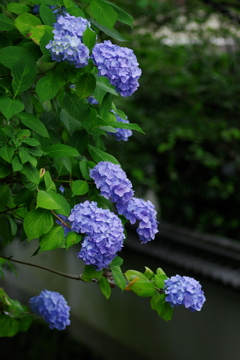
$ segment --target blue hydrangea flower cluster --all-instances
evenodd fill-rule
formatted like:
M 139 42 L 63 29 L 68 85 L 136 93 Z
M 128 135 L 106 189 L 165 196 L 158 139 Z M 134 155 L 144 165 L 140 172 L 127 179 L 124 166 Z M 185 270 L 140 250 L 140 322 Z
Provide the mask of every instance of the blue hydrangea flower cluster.
M 139 225 L 137 229 L 137 232 L 141 241 L 143 244 L 154 239 L 155 235 L 158 231 L 157 227 L 158 223 L 156 219 L 157 212 L 156 211 L 153 204 L 149 201 L 147 201 L 133 197 L 127 204 L 117 204 L 117 209 L 119 214 L 125 216 L 133 225 L 138 219 Z
M 64 330 L 67 326 L 71 324 L 69 319 L 70 313 L 69 314 L 70 309 L 64 297 L 57 292 L 47 291 L 49 290 L 43 290 L 39 295 L 32 298 L 29 300 L 31 310 L 36 314 L 42 317 L 49 325 L 50 329 L 55 328 L 59 330 Z
M 200 311 L 206 299 L 202 290 L 200 283 L 193 278 L 186 276 L 181 277 L 180 275 L 177 275 L 165 280 L 165 285 L 164 289 L 166 296 L 165 300 L 170 303 L 171 307 L 176 307 L 180 305 L 183 305 L 191 311 Z
M 93 265 L 97 271 L 107 267 L 116 256 L 118 251 L 120 251 L 123 245 L 123 240 L 125 239 L 124 230 L 122 223 L 118 216 L 106 209 L 98 208 L 96 202 L 85 201 L 85 202 L 74 206 L 68 219 L 71 221 L 72 225 L 71 230 L 80 233 L 86 234 L 80 252 L 76 255 L 84 261 L 86 265 Z
M 88 64 L 89 56 L 89 50 L 82 42 L 82 37 L 83 33 L 90 24 L 86 19 L 79 17 L 72 16 L 68 14 L 65 16 L 60 16 L 57 21 L 54 25 L 54 39 L 50 41 L 46 47 L 50 52 L 53 60 L 58 62 L 65 61 L 72 65 L 75 65 L 76 68 L 80 68 L 85 66 Z
M 137 58 L 131 49 L 125 47 L 121 47 L 112 43 L 108 40 L 102 43 L 96 44 L 92 51 L 92 58 L 99 71 L 99 75 L 104 76 L 108 78 L 111 84 L 115 86 L 117 91 L 124 97 L 132 95 L 137 89 L 139 85 L 138 80 L 141 74 L 141 70 L 138 66 Z
M 90 176 L 94 181 L 97 188 L 100 189 L 100 194 L 114 203 L 125 204 L 133 197 L 134 193 L 132 189 L 132 184 L 127 177 L 125 172 L 121 169 L 120 165 L 111 163 L 111 162 L 102 161 L 97 164 L 94 168 L 90 170 Z
M 128 139 L 131 135 L 132 137 L 132 131 L 128 129 L 126 129 L 116 128 L 117 132 L 115 133 L 111 133 L 109 134 L 114 135 L 117 141 L 128 141 Z M 114 110 L 110 110 L 115 114 L 117 122 L 129 123 L 129 121 L 121 118 Z

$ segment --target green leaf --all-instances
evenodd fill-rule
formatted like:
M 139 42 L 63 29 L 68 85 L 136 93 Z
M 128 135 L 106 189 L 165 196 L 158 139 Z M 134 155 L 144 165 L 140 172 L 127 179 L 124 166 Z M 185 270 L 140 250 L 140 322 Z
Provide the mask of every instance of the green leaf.
M 48 132 L 46 128 L 40 120 L 35 116 L 31 114 L 25 112 L 21 112 L 23 113 L 18 114 L 18 116 L 23 124 L 38 134 L 44 137 L 49 137 Z
M 89 137 L 87 132 L 84 130 L 78 130 L 80 131 L 75 131 L 70 138 L 69 145 L 73 147 L 78 150 L 80 154 L 87 150 L 87 146 L 89 141 Z
M 100 162 L 101 161 L 105 161 L 112 162 L 114 164 L 119 164 L 119 163 L 116 158 L 109 154 L 89 144 L 88 146 L 88 150 L 91 156 L 96 163 Z
M 15 136 L 16 140 L 18 140 L 22 142 L 24 138 L 25 139 L 26 139 L 30 137 L 31 135 L 31 133 L 29 129 L 21 129 L 23 130 L 19 130 L 16 134 Z
M 10 224 L 11 233 L 14 237 L 16 234 L 18 229 L 17 225 L 15 221 L 11 216 L 7 215 L 6 215 L 8 219 Z
M 1 63 L 5 66 L 11 69 L 16 62 L 16 61 L 29 55 L 28 51 L 25 48 L 17 46 L 8 46 L 1 49 L 0 50 L 0 63 Z
M 82 39 L 83 37 L 83 43 L 88 47 L 90 51 L 92 50 L 96 43 L 96 33 L 88 27 L 87 27 L 83 34 Z
M 23 166 L 23 170 L 21 172 L 27 177 L 29 181 L 33 182 L 33 183 L 38 185 L 40 180 L 39 172 L 38 171 L 33 165 L 29 163 L 25 163 Z
M 63 104 L 66 110 L 71 116 L 79 121 L 80 121 L 88 116 L 89 112 L 89 106 L 81 101 L 77 95 L 65 93 L 64 98 Z
M 107 27 L 108 28 L 112 29 L 116 21 L 118 16 L 116 12 L 111 5 L 100 0 L 94 1 L 96 0 L 92 0 L 90 6 L 91 13 L 94 19 L 95 18 L 96 19 L 98 23 Z
M 40 190 L 37 195 L 37 208 L 42 208 L 52 210 L 60 209 L 61 207 L 61 205 L 55 200 L 54 200 L 52 192 L 51 194 L 46 192 L 47 191 Z
M 144 134 L 144 131 L 140 128 L 138 124 L 130 123 L 125 123 L 119 122 L 115 121 L 117 122 L 108 122 L 108 125 L 114 128 L 119 128 L 126 129 L 135 130 L 139 132 Z
M 25 148 L 21 148 L 20 147 L 19 152 L 18 154 L 22 164 L 24 164 L 29 161 L 30 157 L 30 156 Z
M 74 148 L 70 146 L 63 144 L 55 144 L 48 146 L 45 150 L 45 151 L 47 154 L 47 156 L 52 158 L 59 157 L 69 156 L 73 156 L 75 157 L 80 156 L 79 152 Z
M 64 215 L 65 216 L 69 216 L 70 212 L 70 206 L 67 200 L 60 194 L 55 193 L 51 193 L 52 198 L 57 202 L 60 207 L 57 210 L 58 214 Z
M 51 9 L 47 6 L 43 4 L 41 4 L 40 7 L 40 15 L 43 22 L 46 25 L 52 26 L 52 24 L 56 22 L 56 19 Z
M 9 163 L 11 163 L 12 157 L 13 159 L 14 151 L 13 147 L 12 147 L 8 145 L 4 145 L 4 146 L 0 148 L 0 157 Z
M 124 276 L 120 267 L 121 266 L 110 265 L 112 272 L 113 277 L 116 284 L 121 290 L 125 290 L 124 289 L 126 286 L 126 280 Z
M 0 178 L 4 178 L 10 174 L 11 170 L 11 166 L 7 163 L 0 160 Z
M 106 94 L 103 99 L 101 104 L 100 111 L 100 117 L 104 119 L 105 120 L 109 118 L 110 110 L 113 108 L 112 103 L 112 95 L 110 93 L 106 93 Z
M 89 186 L 87 182 L 82 180 L 77 180 L 72 183 L 72 189 L 73 195 L 71 196 L 78 195 L 84 195 L 88 192 L 89 188 Z
M 32 138 L 25 138 L 21 140 L 21 142 L 26 144 L 30 146 L 38 146 L 40 144 L 36 139 Z
M 100 30 L 104 32 L 104 33 L 118 41 L 124 42 L 128 41 L 125 37 L 116 30 L 114 29 L 110 29 L 100 24 L 96 21 L 92 19 L 90 19 L 91 24 L 93 25 Z
M 153 283 L 149 281 L 147 277 L 142 273 L 134 270 L 128 270 L 125 274 L 126 277 L 129 282 L 130 282 L 136 279 L 136 281 L 131 284 L 130 289 L 135 292 L 138 296 L 143 297 L 148 297 L 152 296 L 155 291 L 155 287 Z
M 1 129 L 8 137 L 12 139 L 14 136 L 14 128 L 10 125 L 11 126 L 6 126 Z
M 88 72 L 80 76 L 80 77 L 77 83 L 76 84 L 76 91 L 80 99 L 90 96 L 93 93 L 96 86 L 96 79 L 94 75 L 92 73 Z
M 25 13 L 29 12 L 30 10 L 31 9 L 27 6 L 23 4 L 15 3 L 11 3 L 7 5 L 7 10 L 14 13 L 19 15 Z
M 17 17 L 15 21 L 15 25 L 23 36 L 27 36 L 31 29 L 34 27 L 38 25 L 41 25 L 41 21 L 36 16 L 29 14 L 25 13 Z
M 13 159 L 12 160 L 12 164 L 13 172 L 17 171 L 21 171 L 23 168 L 23 166 L 19 159 L 18 155 L 15 155 Z
M 165 275 L 156 274 L 158 275 L 154 275 L 154 283 L 157 288 L 162 289 L 163 289 L 165 285 L 164 280 L 166 280 L 169 278 L 164 274 Z
M 15 28 L 14 21 L 12 20 L 6 16 L 2 14 L 0 14 L 0 31 L 9 31 L 14 29 Z
M 67 9 L 69 14 L 76 17 L 81 17 L 86 18 L 85 14 L 84 13 L 80 8 L 74 7 L 70 7 Z
M 154 275 L 153 271 L 149 268 L 145 266 L 145 270 L 144 275 L 147 279 L 151 280 L 152 279 Z
M 63 124 L 69 133 L 74 133 L 81 128 L 81 123 L 70 115 L 69 114 L 64 108 L 63 108 L 60 113 L 60 119 Z M 71 146 L 73 145 L 71 144 L 70 144 Z
M 14 91 L 14 95 L 16 96 L 20 94 L 26 90 L 32 85 L 35 80 L 37 67 L 35 62 L 33 58 L 31 57 L 25 57 L 16 61 L 12 67 L 12 73 L 13 79 L 12 86 Z
M 91 280 L 93 279 L 100 279 L 102 277 L 103 271 L 103 270 L 98 271 L 91 265 L 85 265 L 83 274 L 82 279 L 87 282 L 93 281 Z
M 106 277 L 103 276 L 99 279 L 100 289 L 104 296 L 108 299 L 110 297 L 111 293 L 111 288 L 109 283 Z
M 72 231 L 68 232 L 68 233 L 66 237 L 65 244 L 66 242 L 66 250 L 67 250 L 72 246 L 78 243 L 82 240 L 82 236 L 73 231 Z
M 11 195 L 11 191 L 9 187 L 9 185 L 0 185 L 0 209 L 2 209 L 10 202 L 12 197 Z
M 38 238 L 43 235 L 48 233 L 53 226 L 54 225 L 52 213 L 49 211 L 42 209 L 38 208 L 40 209 L 34 209 L 29 211 L 24 219 L 23 227 L 29 241 L 33 239 Z
M 49 251 L 60 248 L 64 247 L 65 240 L 64 235 L 64 231 L 62 227 L 63 226 L 59 226 L 52 228 L 50 231 L 39 240 L 40 247 L 42 251 Z
M 15 335 L 16 335 L 19 330 L 19 321 L 7 315 L 1 314 L 0 319 L 0 337 L 11 337 Z
M 162 317 L 165 321 L 168 321 L 172 319 L 174 308 L 171 307 L 169 303 L 165 301 L 166 294 L 160 294 L 157 292 L 155 292 L 152 297 L 151 300 L 151 305 L 152 309 L 157 311 L 158 315 Z
M 49 193 L 56 193 L 56 186 L 54 182 L 53 182 L 49 171 L 46 171 L 45 175 L 44 176 L 44 180 L 46 188 L 46 191 Z
M 46 76 L 43 77 L 39 79 L 36 85 L 36 92 L 39 97 L 41 102 L 43 102 L 52 99 L 58 93 L 59 89 L 59 85 L 60 85 L 55 73 L 51 71 L 49 71 Z
M 1 98 L 0 96 L 0 110 L 6 118 L 8 120 L 14 115 L 24 110 L 24 106 L 22 102 L 20 100 L 16 99 L 12 99 L 6 96 L 2 96 Z
M 21 170 L 21 179 L 23 183 L 23 184 L 26 188 L 27 189 L 31 191 L 31 192 L 36 190 L 38 186 L 38 184 L 34 182 L 33 182 L 30 180 L 28 178 L 24 173 L 23 175 L 24 170 Z M 39 180 L 40 182 L 40 177 Z
M 47 45 L 52 38 L 53 37 L 52 30 L 53 30 L 51 26 L 47 25 L 37 25 L 37 26 L 32 28 L 30 31 L 28 36 L 38 45 L 40 45 L 42 52 L 48 54 L 48 50 L 47 49 L 43 49 L 46 51 L 43 51 L 42 45 L 42 41 L 43 41 L 45 46 Z M 50 8 L 49 10 L 51 11 Z M 46 41 L 49 40 L 48 42 Z
M 72 0 L 63 0 L 64 5 L 66 8 L 67 9 L 71 8 L 72 7 L 76 7 L 77 6 L 75 2 Z
M 117 5 L 106 0 L 102 0 L 106 3 L 111 5 L 117 13 L 118 15 L 118 21 L 119 21 L 132 27 L 133 23 L 133 17 L 129 14 L 117 6 Z
M 117 256 L 112 260 L 111 264 L 110 262 L 110 267 L 113 266 L 121 266 L 123 263 L 123 259 L 121 257 Z
M 110 93 L 114 95 L 118 96 L 118 93 L 116 91 L 114 86 L 110 84 L 108 79 L 106 77 L 100 76 L 96 76 L 97 83 L 97 87 L 98 87 L 102 90 Z

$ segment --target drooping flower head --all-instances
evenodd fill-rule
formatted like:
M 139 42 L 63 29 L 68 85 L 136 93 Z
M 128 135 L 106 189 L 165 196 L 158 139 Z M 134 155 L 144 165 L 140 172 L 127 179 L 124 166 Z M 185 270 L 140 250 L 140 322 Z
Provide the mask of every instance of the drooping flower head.
M 59 330 L 64 330 L 68 324 L 70 325 L 69 315 L 70 308 L 67 303 L 63 296 L 56 292 L 49 291 L 44 289 L 39 295 L 32 298 L 29 300 L 31 310 L 35 313 L 43 318 L 49 325 L 50 329 L 55 328 Z
M 109 134 L 114 135 L 117 141 L 128 141 L 128 139 L 131 135 L 132 137 L 132 131 L 129 129 L 116 128 L 115 130 L 117 130 L 116 133 L 111 133 Z M 129 123 L 130 122 L 126 119 L 122 119 L 114 110 L 110 110 L 115 114 L 116 118 L 116 121 L 119 122 L 125 123 Z
M 193 278 L 186 276 L 175 275 L 165 281 L 165 285 L 164 289 L 166 296 L 165 300 L 170 303 L 171 307 L 176 307 L 180 305 L 183 305 L 191 311 L 194 312 L 195 310 L 200 311 L 206 299 L 202 290 L 200 283 Z
M 141 70 L 138 66 L 137 58 L 131 49 L 125 47 L 121 47 L 112 43 L 108 40 L 102 43 L 96 44 L 92 51 L 92 58 L 99 71 L 99 75 L 104 76 L 108 78 L 111 84 L 115 86 L 117 91 L 124 97 L 132 95 L 137 89 L 139 85 L 138 80 L 141 74 Z
M 157 227 L 158 223 L 156 217 L 157 213 L 155 209 L 153 204 L 149 201 L 147 201 L 133 197 L 127 204 L 117 204 L 117 210 L 120 215 L 124 215 L 133 225 L 137 221 L 139 221 L 139 225 L 137 229 L 137 232 L 142 243 L 146 243 L 151 240 L 155 239 L 155 235 L 158 231 Z
M 120 251 L 123 245 L 123 241 L 125 237 L 122 223 L 118 216 L 111 212 L 110 210 L 98 208 L 96 202 L 86 201 L 74 206 L 68 219 L 72 222 L 71 230 L 80 233 L 86 234 L 80 252 L 76 255 L 84 261 L 86 265 L 93 265 L 97 271 L 107 267 L 116 256 L 118 251 Z
M 125 172 L 121 169 L 120 165 L 111 163 L 111 162 L 102 161 L 97 164 L 94 168 L 90 170 L 90 176 L 94 181 L 97 188 L 100 189 L 100 194 L 114 203 L 118 203 L 123 204 L 127 203 L 132 197 L 134 193 L 132 189 L 132 184 L 127 177 Z

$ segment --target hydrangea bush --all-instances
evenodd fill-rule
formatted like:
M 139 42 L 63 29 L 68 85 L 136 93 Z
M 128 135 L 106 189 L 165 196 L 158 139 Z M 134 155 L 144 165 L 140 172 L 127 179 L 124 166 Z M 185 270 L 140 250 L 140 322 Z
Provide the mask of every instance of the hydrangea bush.
M 8 245 L 16 238 L 27 243 L 38 238 L 39 245 L 35 254 L 74 246 L 77 260 L 86 263 L 83 274 L 71 277 L 76 280 L 98 283 L 101 292 L 108 298 L 114 288 L 133 291 L 136 295 L 151 298 L 151 307 L 166 321 L 172 319 L 173 307 L 183 304 L 192 311 L 201 309 L 205 298 L 198 282 L 192 278 L 176 276 L 169 279 L 162 269 L 158 268 L 155 273 L 147 267 L 144 273 L 133 270 L 122 271 L 123 260 L 119 255 L 126 239 L 125 225 L 138 224 L 136 231 L 142 244 L 154 239 L 158 229 L 157 214 L 151 201 L 135 198 L 132 184 L 119 161 L 107 152 L 108 138 L 114 134 L 116 141 L 128 141 L 135 131 L 143 132 L 139 125 L 127 121 L 127 115 L 115 107 L 114 98 L 131 95 L 138 89 L 141 70 L 132 49 L 115 44 L 127 41 L 114 27 L 117 20 L 132 28 L 133 18 L 111 1 L 73 1 L 69 0 L 29 1 L 22 0 L 18 2 L 2 2 L 0 17 L 0 195 L 1 238 L 0 274 L 3 275 L 4 265 L 18 262 L 16 254 L 8 254 Z M 4 290 L 0 288 L 0 326 L 0 336 L 13 336 L 19 331 L 27 331 L 34 315 L 40 315 L 51 327 L 62 331 L 70 324 L 69 315 L 70 308 L 63 296 L 51 289 L 42 291 L 38 296 L 32 295 L 29 309 L 15 300 L 11 300 Z M 101 41 L 102 32 L 112 40 Z M 67 274 L 56 272 L 56 276 Z M 21 262 L 23 267 L 28 262 Z

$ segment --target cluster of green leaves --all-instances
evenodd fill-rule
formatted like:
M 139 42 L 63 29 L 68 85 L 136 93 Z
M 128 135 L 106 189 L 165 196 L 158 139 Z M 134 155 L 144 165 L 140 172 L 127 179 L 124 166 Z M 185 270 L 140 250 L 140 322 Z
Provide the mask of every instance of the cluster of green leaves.
M 112 210 L 112 204 L 100 195 L 89 175 L 89 171 L 100 161 L 108 161 L 119 165 L 118 159 L 108 153 L 106 148 L 109 141 L 109 133 L 114 133 L 119 128 L 135 130 L 144 133 L 137 124 L 118 123 L 112 109 L 123 118 L 127 117 L 121 110 L 117 109 L 114 100 L 119 98 L 114 86 L 110 85 L 107 78 L 97 75 L 98 71 L 91 59 L 85 68 L 77 69 L 69 63 L 52 61 L 50 53 L 45 47 L 53 38 L 53 25 L 56 21 L 56 10 L 60 15 L 63 10 L 74 16 L 86 18 L 91 22 L 91 29 L 87 28 L 83 35 L 83 42 L 91 51 L 102 33 L 118 41 L 127 40 L 113 27 L 117 21 L 132 27 L 133 18 L 115 4 L 105 0 L 85 0 L 81 1 L 63 0 L 23 0 L 16 2 L 0 0 L 0 179 L 0 210 L 1 226 L 0 231 L 1 249 L 12 241 L 16 237 L 20 237 L 21 241 L 37 241 L 37 248 L 33 255 L 62 248 L 67 249 L 81 242 L 84 236 L 71 231 L 64 235 L 64 227 L 69 227 L 67 220 L 62 220 L 62 216 L 68 217 L 72 207 L 86 199 L 96 201 L 99 207 Z M 159 293 L 160 280 L 167 277 L 157 270 L 157 275 L 141 274 L 132 270 L 123 275 L 121 268 L 123 260 L 117 256 L 106 270 L 97 271 L 91 266 L 85 266 L 82 281 L 95 281 L 99 283 L 101 292 L 108 298 L 111 293 L 111 288 L 117 286 L 123 291 L 134 276 L 141 276 L 137 283 L 131 285 L 131 289 L 139 296 L 152 296 L 151 306 L 166 320 L 170 320 L 170 309 L 163 309 L 164 295 Z M 9 298 L 4 291 L 0 289 L 0 336 L 12 336 L 19 331 L 25 331 L 31 325 L 31 317 L 27 309 Z M 90 105 L 87 99 L 92 94 L 98 102 L 98 105 Z M 1 274 L 3 265 L 7 264 L 11 267 L 11 261 L 0 257 Z M 153 290 L 150 295 L 145 295 L 150 283 Z M 34 5 L 39 5 L 39 13 L 34 13 Z M 60 185 L 64 186 L 63 193 Z
M 31 324 L 33 320 L 33 318 L 30 313 L 28 308 L 26 306 L 22 306 L 17 300 L 10 299 L 3 289 L 0 288 L 0 338 L 5 336 L 12 337 L 20 331 L 27 331 Z

